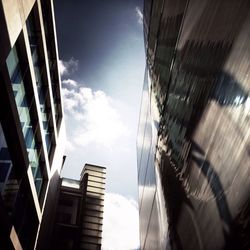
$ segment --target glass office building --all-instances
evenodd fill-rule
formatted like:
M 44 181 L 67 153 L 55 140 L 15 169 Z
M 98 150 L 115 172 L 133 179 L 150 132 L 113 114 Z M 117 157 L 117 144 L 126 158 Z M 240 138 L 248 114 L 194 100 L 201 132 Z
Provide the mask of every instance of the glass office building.
M 52 0 L 10 1 L 0 0 L 0 44 L 1 48 L 0 57 L 0 176 L 0 249 L 39 249 L 40 236 L 44 229 L 44 218 L 47 208 L 48 194 L 53 195 L 62 165 L 63 161 L 64 142 L 65 132 L 61 100 L 61 93 L 56 35 L 53 6 Z
M 249 75 L 250 63 L 250 1 L 222 0 L 206 0 L 202 1 L 192 0 L 144 0 L 144 28 L 145 48 L 147 61 L 142 98 L 137 143 L 139 195 L 140 233 L 141 249 L 250 249 L 250 243 L 250 158 L 249 152 L 250 134 L 250 79 Z

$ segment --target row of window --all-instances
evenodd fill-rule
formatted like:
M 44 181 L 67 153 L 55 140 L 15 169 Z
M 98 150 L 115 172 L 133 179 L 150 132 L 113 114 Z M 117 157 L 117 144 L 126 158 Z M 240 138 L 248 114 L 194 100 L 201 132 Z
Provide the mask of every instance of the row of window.
M 49 59 L 50 72 L 47 76 L 45 61 L 46 56 L 50 57 L 51 54 L 56 55 L 56 50 L 55 37 L 51 38 L 50 34 L 46 34 L 46 43 L 50 42 L 52 44 L 50 53 L 46 54 L 43 49 L 45 45 L 42 40 L 40 19 L 38 15 L 38 4 L 36 1 L 26 22 L 29 40 L 29 46 L 24 49 L 25 45 L 24 35 L 21 31 L 16 43 L 12 48 L 6 60 L 7 71 L 9 76 L 10 84 L 6 83 L 6 87 L 11 87 L 13 94 L 13 103 L 16 107 L 16 111 L 19 119 L 17 126 L 17 132 L 7 128 L 5 122 L 10 122 L 8 117 L 6 121 L 1 115 L 0 132 L 0 194 L 11 223 L 14 227 L 23 249 L 33 249 L 39 222 L 29 181 L 24 162 L 27 160 L 31 169 L 38 198 L 42 207 L 43 200 L 47 183 L 47 176 L 45 162 L 46 153 L 51 164 L 55 147 L 55 134 L 54 127 L 59 129 L 62 113 L 60 103 L 60 93 L 59 76 L 57 66 L 57 56 L 53 56 L 56 64 L 52 65 Z M 22 157 L 22 153 L 18 150 L 11 150 L 9 155 L 8 145 L 11 149 L 15 143 L 19 146 L 19 141 L 20 137 L 16 138 L 16 143 L 8 134 L 16 132 L 21 136 L 24 143 L 20 148 L 24 147 L 27 153 Z M 32 73 L 28 64 L 28 56 L 25 51 L 30 49 L 34 73 L 36 90 L 33 89 L 33 84 L 31 80 Z M 54 100 L 50 100 L 50 74 L 53 74 L 58 76 L 53 81 L 52 96 Z M 36 105 L 34 93 L 37 89 L 38 97 L 38 109 Z M 50 1 L 44 0 L 48 4 L 42 7 L 51 8 Z M 49 19 L 50 25 L 53 23 L 53 16 L 50 8 L 51 19 Z M 41 140 L 45 141 L 45 153 L 43 150 Z M 39 129 L 38 117 L 41 116 L 41 128 Z M 53 119 L 53 105 L 55 112 L 55 119 Z M 42 12 L 49 11 L 42 8 Z M 56 90 L 56 97 L 53 95 Z M 12 106 L 12 99 L 9 104 Z M 40 111 L 40 116 L 36 113 Z M 12 118 L 16 119 L 16 117 L 9 116 Z M 57 123 L 53 126 L 54 121 Z
M 28 83 L 26 75 L 30 73 L 28 64 L 27 66 L 23 65 L 23 60 L 20 60 L 21 56 L 19 50 L 20 37 L 19 37 L 15 46 L 13 47 L 8 56 L 6 62 L 18 113 L 29 161 L 34 179 L 36 189 L 38 196 L 40 196 L 43 183 L 45 183 L 45 175 L 44 156 L 45 152 L 42 151 L 41 142 L 41 136 L 44 137 L 45 144 L 49 159 L 52 160 L 52 153 L 55 148 L 51 146 L 55 143 L 55 134 L 51 109 L 51 105 L 55 104 L 55 99 L 60 100 L 59 98 L 54 98 L 53 104 L 50 102 L 48 80 L 44 57 L 48 55 L 43 54 L 43 46 L 41 36 L 41 30 L 39 20 L 35 15 L 38 11 L 38 6 L 35 4 L 26 22 L 33 65 L 40 107 L 42 123 L 42 131 L 41 135 L 37 127 L 37 119 L 32 111 L 32 105 L 34 105 L 34 94 L 32 94 L 32 85 L 29 81 Z M 53 67 L 50 63 L 51 72 L 58 72 L 57 68 Z M 46 42 L 48 42 L 50 38 L 46 37 Z M 56 83 L 57 87 L 59 88 L 59 82 Z M 57 111 L 56 120 L 59 115 Z
M 40 52 L 42 46 L 39 42 L 39 36 L 41 36 L 41 32 L 37 28 L 35 24 L 34 16 L 32 12 L 26 22 L 29 39 L 30 48 L 32 57 L 33 64 L 35 75 L 37 90 L 39 98 L 41 114 L 43 126 L 43 129 L 48 155 L 50 152 L 52 140 L 52 133 L 53 129 L 51 129 L 52 117 L 51 113 L 49 109 L 48 101 L 49 97 L 49 92 L 48 85 L 45 84 L 46 73 L 45 66 L 42 62 L 42 57 Z
M 10 156 L 8 147 L 6 141 L 4 131 L 0 122 L 0 191 L 1 197 L 5 207 L 5 209 L 14 227 L 20 241 L 24 249 L 30 249 L 30 246 L 33 246 L 35 238 L 36 230 L 38 224 L 38 219 L 35 211 L 35 207 L 31 195 L 31 190 L 27 184 L 27 180 L 21 180 L 17 173 Z M 28 233 L 35 232 L 31 234 Z
M 20 68 L 19 59 L 17 51 L 16 46 L 14 46 L 11 51 L 6 61 L 8 70 L 12 85 L 12 89 L 15 97 L 15 100 L 18 112 L 23 135 L 25 142 L 28 155 L 29 161 L 34 179 L 36 188 L 38 195 L 40 194 L 43 179 L 42 178 L 42 169 L 40 165 L 40 158 L 41 150 L 38 145 L 37 138 L 37 131 L 35 127 L 32 123 L 30 109 L 31 105 L 29 103 L 28 97 L 26 91 L 22 73 Z

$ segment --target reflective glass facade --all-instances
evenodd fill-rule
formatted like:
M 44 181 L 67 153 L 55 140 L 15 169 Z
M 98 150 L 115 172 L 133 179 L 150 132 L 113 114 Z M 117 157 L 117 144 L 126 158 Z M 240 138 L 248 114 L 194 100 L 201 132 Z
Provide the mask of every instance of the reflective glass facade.
M 39 28 L 36 24 L 34 15 L 36 14 L 33 10 L 26 21 L 29 40 L 30 48 L 32 59 L 35 75 L 36 84 L 38 93 L 41 113 L 43 128 L 46 145 L 47 150 L 48 154 L 50 151 L 52 140 L 52 135 L 53 131 L 50 124 L 51 123 L 52 115 L 51 110 L 50 112 L 48 102 L 49 96 L 49 91 L 48 86 L 45 82 L 46 76 L 46 69 L 43 61 L 42 60 L 42 54 L 41 56 L 42 47 L 41 49 L 42 44 L 39 40 L 39 36 L 41 36 L 41 32 Z
M 49 1 L 43 1 L 41 2 L 43 18 L 44 29 L 46 41 L 46 49 L 48 57 L 49 70 L 50 74 L 50 81 L 52 90 L 54 113 L 55 111 L 55 118 L 57 129 L 59 129 L 62 116 L 61 99 L 60 92 L 59 77 L 58 64 L 57 57 L 58 59 L 58 54 L 56 44 L 54 41 L 58 40 L 57 39 L 55 35 L 56 34 L 55 25 L 51 25 L 51 23 L 54 23 L 53 14 Z
M 32 123 L 31 119 L 30 110 L 29 112 L 30 106 L 29 101 L 26 92 L 21 69 L 19 64 L 19 60 L 17 52 L 16 47 L 13 47 L 7 59 L 7 64 L 8 70 L 12 85 L 13 92 L 15 96 L 15 101 L 16 103 L 22 129 L 23 135 L 25 142 L 27 150 L 29 161 L 32 171 L 34 178 L 36 189 L 39 196 L 43 181 L 42 176 L 42 169 L 39 160 L 40 150 L 37 142 L 35 133 L 36 133 L 35 127 Z
M 52 201 L 56 198 L 60 172 L 62 167 L 63 160 L 65 131 L 61 106 L 60 80 L 58 66 L 58 57 L 54 17 L 52 0 L 11 1 L 0 1 L 0 45 L 1 49 L 0 54 L 0 246 L 1 250 L 28 249 L 47 249 L 42 245 L 50 232 L 48 220 L 54 205 Z
M 249 95 L 250 85 L 248 74 L 250 58 L 250 18 L 249 14 L 250 6 L 247 1 L 224 1 L 168 0 L 152 1 L 144 0 L 144 32 L 147 61 L 137 142 L 141 249 L 249 249 L 249 228 L 250 208 L 249 204 L 250 178 L 250 168 L 246 165 L 249 161 L 250 99 Z
M 2 127 L 1 123 L 0 126 L 0 190 L 3 201 L 7 210 L 10 215 L 12 214 L 12 210 L 14 206 L 19 188 L 19 184 L 20 182 L 17 177 L 13 165 L 6 141 L 4 133 Z
M 29 249 L 33 247 L 35 239 L 36 233 L 35 229 L 38 225 L 38 220 L 37 216 L 35 212 L 34 204 L 32 202 L 31 192 L 24 179 L 17 172 L 16 166 L 12 162 L 10 153 L 8 148 L 3 130 L 0 123 L 0 192 L 4 207 L 7 213 L 7 215 L 11 220 L 15 229 L 17 235 L 21 244 L 25 249 Z M 5 246 L 6 242 L 1 241 L 1 245 Z M 1 228 L 3 228 L 3 223 L 1 223 Z

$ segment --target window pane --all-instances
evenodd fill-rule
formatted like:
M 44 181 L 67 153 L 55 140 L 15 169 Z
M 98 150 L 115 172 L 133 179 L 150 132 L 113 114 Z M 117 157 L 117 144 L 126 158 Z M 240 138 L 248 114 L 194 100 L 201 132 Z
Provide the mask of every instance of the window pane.
M 23 82 L 22 75 L 19 65 L 19 60 L 15 45 L 9 55 L 6 61 L 9 74 L 12 83 L 12 87 L 19 116 L 20 123 L 22 127 L 22 131 L 26 146 L 29 160 L 35 182 L 36 189 L 39 196 L 41 188 L 42 179 L 41 172 L 41 168 L 39 164 L 40 161 L 39 156 L 37 149 L 37 144 L 34 131 L 35 130 L 31 122 L 31 119 L 29 109 L 30 108 L 27 99 L 26 93 L 25 86 Z

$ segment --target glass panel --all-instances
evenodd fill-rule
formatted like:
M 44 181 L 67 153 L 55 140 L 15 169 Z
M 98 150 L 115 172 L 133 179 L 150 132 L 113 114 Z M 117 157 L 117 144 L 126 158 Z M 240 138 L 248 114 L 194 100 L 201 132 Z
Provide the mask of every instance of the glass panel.
M 15 208 L 13 210 L 13 215 L 12 217 L 14 226 L 20 240 L 23 249 L 33 249 L 37 231 L 38 225 L 38 219 L 36 214 L 36 210 L 34 206 L 34 203 L 31 196 L 31 191 L 28 186 L 23 182 L 22 182 L 17 196 L 15 204 Z
M 35 184 L 37 192 L 40 193 L 43 181 L 42 174 L 40 168 L 37 168 L 37 171 L 35 180 Z
M 34 242 L 37 230 L 38 223 L 35 210 L 34 204 L 35 203 L 31 202 L 30 196 L 31 190 L 27 188 L 24 183 L 17 176 L 15 171 L 15 167 L 12 162 L 6 142 L 3 129 L 0 122 L 0 191 L 1 197 L 3 201 L 5 210 L 10 217 L 13 224 L 18 235 L 18 237 L 21 242 L 23 249 L 31 249 L 31 245 L 33 247 Z
M 156 250 L 161 249 L 164 247 L 160 245 L 161 241 L 160 236 L 161 235 L 157 207 L 156 201 L 154 199 L 151 215 L 152 216 L 148 217 L 149 221 L 147 225 L 147 227 L 141 228 L 141 247 L 145 246 L 144 247 L 144 249 Z M 146 233 L 145 229 L 149 229 L 148 230 Z
M 63 194 L 60 196 L 59 203 L 57 218 L 57 222 L 74 225 L 77 221 L 77 217 L 79 204 L 79 198 L 66 195 Z
M 27 20 L 27 27 L 30 45 L 31 55 L 32 53 L 32 58 L 35 74 L 37 89 L 39 97 L 40 107 L 43 126 L 44 133 L 44 137 L 48 154 L 50 153 L 51 146 L 52 136 L 51 130 L 49 125 L 51 117 L 48 106 L 46 103 L 46 101 L 48 94 L 48 87 L 45 83 L 43 79 L 43 73 L 45 74 L 46 73 L 42 71 L 41 60 L 42 62 L 39 52 L 38 32 L 39 33 L 36 29 L 33 17 L 33 13 L 31 13 L 31 14 Z
M 3 130 L 1 124 L 0 125 L 0 193 L 4 203 L 6 209 L 9 215 L 13 214 L 12 213 L 12 210 L 16 200 L 17 195 L 19 188 L 19 183 L 16 177 L 12 162 L 10 157 Z
M 62 181 L 62 186 L 75 188 L 79 189 L 80 185 L 80 182 L 76 180 L 67 178 L 63 178 Z
M 15 47 L 13 47 L 6 61 L 10 78 L 11 79 L 13 92 L 15 96 L 15 100 L 18 112 L 24 138 L 27 150 L 30 165 L 31 165 L 33 176 L 35 181 L 36 189 L 39 196 L 41 188 L 42 178 L 41 169 L 39 165 L 39 155 L 35 135 L 35 129 L 31 121 L 28 102 L 27 100 L 25 88 L 21 71 L 19 64 L 19 60 L 17 52 Z
M 48 4 L 44 1 L 41 2 L 42 5 L 43 21 L 45 33 L 46 40 L 47 52 L 49 64 L 51 83 L 52 91 L 56 121 L 58 125 L 58 123 L 60 118 L 59 111 L 60 100 L 59 89 L 58 69 L 57 66 L 57 57 L 55 51 L 55 45 L 56 47 L 54 35 L 53 25 L 50 25 L 48 21 L 52 19 L 53 17 L 51 11 L 51 7 L 47 5 Z

